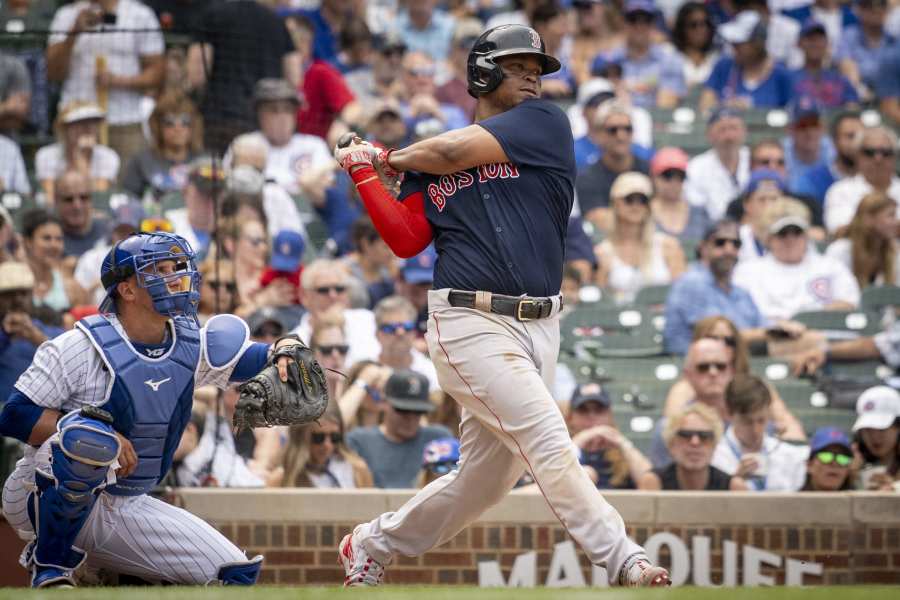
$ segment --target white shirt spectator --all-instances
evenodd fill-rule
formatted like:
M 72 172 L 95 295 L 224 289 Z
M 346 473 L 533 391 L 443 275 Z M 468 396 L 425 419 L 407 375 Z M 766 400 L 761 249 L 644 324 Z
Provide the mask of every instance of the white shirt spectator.
M 94 289 L 93 301 L 99 305 L 105 295 L 105 290 L 101 284 L 100 275 L 103 261 L 112 246 L 104 239 L 92 248 L 79 257 L 74 272 L 73 277 L 83 289 L 89 291 Z
M 229 419 L 221 418 L 217 419 L 214 411 L 207 411 L 204 430 L 196 448 L 187 455 L 177 469 L 179 485 L 195 487 L 204 485 L 206 476 L 211 476 L 215 481 L 217 487 L 265 487 L 265 481 L 249 469 L 244 458 L 237 453 Z
M 314 488 L 333 488 L 352 489 L 356 488 L 353 467 L 350 463 L 342 458 L 339 454 L 335 453 L 329 460 L 325 469 L 322 473 L 307 470 L 307 475 L 311 483 Z
M 171 223 L 174 233 L 184 238 L 191 246 L 196 251 L 204 246 L 200 241 L 197 236 L 194 229 L 190 224 L 187 208 L 178 208 L 169 210 L 164 213 L 164 217 Z
M 267 182 L 263 188 L 263 208 L 267 219 L 269 236 L 274 238 L 279 231 L 286 230 L 295 231 L 299 233 L 306 239 L 309 239 L 296 204 L 293 199 L 282 186 L 275 182 Z
M 689 160 L 684 191 L 686 198 L 693 204 L 704 207 L 713 221 L 723 218 L 728 205 L 746 186 L 749 181 L 750 171 L 750 149 L 744 146 L 740 151 L 737 172 L 734 176 L 723 165 L 713 148 Z
M 840 238 L 831 243 L 826 250 L 825 255 L 834 259 L 841 263 L 849 269 L 852 273 L 853 266 L 852 243 L 850 239 L 846 238 Z M 894 279 L 895 282 L 900 282 L 900 248 L 898 248 L 898 260 L 895 260 L 894 271 L 895 272 Z M 885 282 L 880 274 L 873 284 L 881 285 Z
M 740 226 L 739 231 L 739 237 L 742 244 L 739 252 L 738 259 L 740 261 L 753 260 L 764 255 L 767 251 L 764 247 L 760 248 L 756 243 L 756 239 L 751 226 L 745 223 Z
M 137 76 L 141 71 L 141 57 L 163 55 L 165 45 L 159 23 L 153 11 L 142 3 L 135 0 L 119 0 L 116 10 L 117 19 L 114 26 L 105 25 L 106 32 L 82 33 L 77 36 L 73 49 L 68 74 L 63 84 L 60 104 L 64 106 L 75 100 L 97 101 L 95 85 L 96 61 L 98 56 L 105 56 L 109 73 L 121 76 Z M 107 120 L 110 125 L 132 124 L 141 122 L 141 93 L 119 88 L 111 88 L 108 97 Z M 49 36 L 48 45 L 64 42 L 80 12 L 92 4 L 86 0 L 80 0 L 74 3 L 63 6 L 55 13 L 50 29 L 53 33 Z
M 374 314 L 368 309 L 355 308 L 345 310 L 343 314 L 345 321 L 344 332 L 346 343 L 350 346 L 345 362 L 348 367 L 362 360 L 370 360 L 377 361 L 381 350 L 380 345 L 375 335 L 376 325 Z M 292 332 L 300 336 L 303 341 L 308 344 L 312 332 L 310 322 L 310 313 L 306 312 L 302 317 L 299 324 Z
M 17 143 L 7 137 L 0 135 L 0 191 L 15 192 L 22 194 L 31 194 L 31 188 L 21 151 Z
M 66 160 L 62 143 L 55 143 L 38 149 L 35 158 L 35 174 L 38 181 L 49 180 L 54 180 L 66 170 Z M 90 174 L 92 179 L 103 179 L 116 182 L 120 166 L 120 160 L 118 154 L 111 148 L 99 144 L 94 146 L 91 157 Z
M 779 14 L 770 14 L 767 26 L 768 33 L 766 43 L 767 52 L 774 60 L 782 62 L 790 69 L 802 68 L 804 61 L 804 57 L 797 43 L 799 38 L 800 24 L 795 19 Z
M 795 265 L 778 262 L 771 253 L 757 259 L 739 262 L 734 273 L 733 284 L 748 290 L 762 315 L 768 320 L 791 319 L 797 312 L 819 310 L 836 301 L 843 301 L 855 306 L 859 304 L 861 293 L 855 278 L 845 266 L 836 260 L 822 255 L 810 248 L 803 260 Z
M 762 448 L 759 454 L 763 463 L 760 476 L 745 478 L 751 490 L 760 491 L 798 491 L 804 485 L 806 474 L 806 466 L 809 454 L 809 447 L 789 444 L 766 434 L 763 439 Z M 735 475 L 743 454 L 740 443 L 734 435 L 733 428 L 729 427 L 715 449 L 711 465 L 730 475 Z
M 268 144 L 268 158 L 265 172 L 265 176 L 275 181 L 291 194 L 299 194 L 298 177 L 304 170 L 311 167 L 315 168 L 334 164 L 334 159 L 324 140 L 316 136 L 298 133 L 293 135 L 287 145 L 280 147 L 275 147 Z M 265 140 L 261 133 L 257 134 Z
M 833 234 L 837 229 L 850 223 L 863 196 L 872 191 L 872 187 L 861 174 L 839 180 L 832 184 L 826 192 L 824 208 L 824 221 L 828 232 Z M 897 213 L 900 218 L 900 178 L 893 176 L 887 194 L 898 203 Z

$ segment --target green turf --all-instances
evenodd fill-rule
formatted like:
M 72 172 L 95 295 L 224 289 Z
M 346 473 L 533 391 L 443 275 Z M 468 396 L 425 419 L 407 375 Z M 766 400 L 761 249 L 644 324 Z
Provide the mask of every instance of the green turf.
M 251 589 L 195 588 L 84 588 L 73 590 L 36 591 L 8 588 L 0 589 L 0 600 L 32 600 L 52 598 L 65 598 L 71 600 L 104 600 L 108 599 L 145 600 L 207 599 L 262 600 L 330 600 L 336 598 L 360 598 L 379 600 L 557 600 L 721 600 L 727 596 L 728 600 L 843 600 L 893 600 L 897 598 L 898 587 L 865 586 L 789 588 L 781 587 L 760 589 L 746 588 L 724 589 L 687 587 L 681 588 L 642 590 L 623 590 L 615 588 L 557 589 L 540 588 L 532 589 L 484 589 L 468 587 L 444 586 L 439 587 L 387 586 L 375 590 L 343 589 L 336 587 L 280 587 L 258 586 Z

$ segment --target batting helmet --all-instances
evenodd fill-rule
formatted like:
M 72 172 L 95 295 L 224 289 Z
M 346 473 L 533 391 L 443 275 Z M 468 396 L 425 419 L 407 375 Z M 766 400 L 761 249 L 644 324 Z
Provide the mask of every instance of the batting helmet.
M 494 61 L 499 57 L 524 54 L 537 55 L 542 61 L 542 74 L 544 75 L 558 71 L 561 66 L 558 60 L 546 53 L 544 42 L 535 30 L 527 26 L 510 24 L 495 27 L 483 33 L 475 42 L 468 56 L 467 65 L 468 94 L 476 98 L 491 92 L 499 86 L 504 76 L 500 66 Z
M 132 235 L 114 245 L 103 261 L 101 268 L 101 282 L 106 291 L 106 295 L 100 305 L 100 312 L 115 312 L 114 300 L 117 284 L 136 274 L 139 286 L 148 290 L 156 312 L 170 317 L 185 316 L 196 318 L 200 295 L 200 275 L 195 263 L 195 254 L 188 242 L 180 236 L 164 232 L 141 232 Z M 175 261 L 174 269 L 170 272 L 160 272 L 157 265 L 164 261 Z M 178 291 L 172 291 L 171 286 L 177 282 L 180 286 Z

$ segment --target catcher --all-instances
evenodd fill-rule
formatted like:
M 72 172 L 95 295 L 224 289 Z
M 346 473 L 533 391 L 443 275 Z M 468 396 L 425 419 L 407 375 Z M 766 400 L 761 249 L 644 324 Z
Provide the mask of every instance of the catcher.
M 235 414 L 235 425 L 248 426 L 302 423 L 315 420 L 328 404 L 325 380 L 309 349 L 295 337 L 283 337 L 271 346 L 250 342 L 247 324 L 233 315 L 216 315 L 201 329 L 196 317 L 200 278 L 189 243 L 177 235 L 158 232 L 136 234 L 114 245 L 102 264 L 101 280 L 107 292 L 99 314 L 79 321 L 73 329 L 42 345 L 0 413 L 0 433 L 28 443 L 26 452 L 5 484 L 2 499 L 6 519 L 28 543 L 19 562 L 31 571 L 32 587 L 75 586 L 78 567 L 135 576 L 153 583 L 253 585 L 259 574 L 263 556 L 249 558 L 211 526 L 186 511 L 146 495 L 166 473 L 190 415 L 195 385 L 227 386 L 230 381 L 246 381 Z

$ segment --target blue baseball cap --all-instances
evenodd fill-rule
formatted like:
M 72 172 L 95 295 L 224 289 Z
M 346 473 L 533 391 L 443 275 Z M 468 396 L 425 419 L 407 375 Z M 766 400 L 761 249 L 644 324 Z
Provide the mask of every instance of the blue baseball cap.
M 606 77 L 606 70 L 610 67 L 617 66 L 621 72 L 623 59 L 620 57 L 601 53 L 595 57 L 591 65 L 591 73 L 592 77 Z
M 299 268 L 305 248 L 305 241 L 299 232 L 290 230 L 282 230 L 277 233 L 273 242 L 272 255 L 270 263 L 271 268 L 277 271 L 293 273 Z
M 715 108 L 711 111 L 707 120 L 707 127 L 711 127 L 716 123 L 727 118 L 738 118 L 743 120 L 743 114 L 741 111 L 731 107 L 722 105 Z
M 820 119 L 823 110 L 821 103 L 814 97 L 807 95 L 801 95 L 790 105 L 790 115 L 792 123 L 804 119 L 813 118 Z
M 810 455 L 814 454 L 829 446 L 834 445 L 842 446 L 848 450 L 852 451 L 851 443 L 848 437 L 840 428 L 829 426 L 820 428 L 816 430 L 810 441 Z
M 786 183 L 781 174 L 774 170 L 765 168 L 759 168 L 752 171 L 749 181 L 745 189 L 745 195 L 749 196 L 757 190 L 763 182 L 770 181 L 774 183 L 782 193 L 786 190 Z
M 450 437 L 446 437 L 433 440 L 426 445 L 423 452 L 423 467 L 427 468 L 435 473 L 440 475 L 445 474 L 455 468 L 460 458 L 460 442 L 456 438 Z
M 816 33 L 827 35 L 827 31 L 824 24 L 814 17 L 810 17 L 803 21 L 799 35 L 802 37 Z
M 611 400 L 605 389 L 598 383 L 592 382 L 580 385 L 575 389 L 570 400 L 570 410 L 575 410 L 588 402 L 595 402 L 605 408 L 609 408 L 611 404 Z
M 652 16 L 655 14 L 656 10 L 654 3 L 650 0 L 628 0 L 625 6 L 624 14 L 627 15 L 637 13 L 645 13 Z
M 434 266 L 437 259 L 437 255 L 433 245 L 429 245 L 427 248 L 417 255 L 406 260 L 401 268 L 401 274 L 405 282 L 416 285 L 426 283 L 433 283 Z

